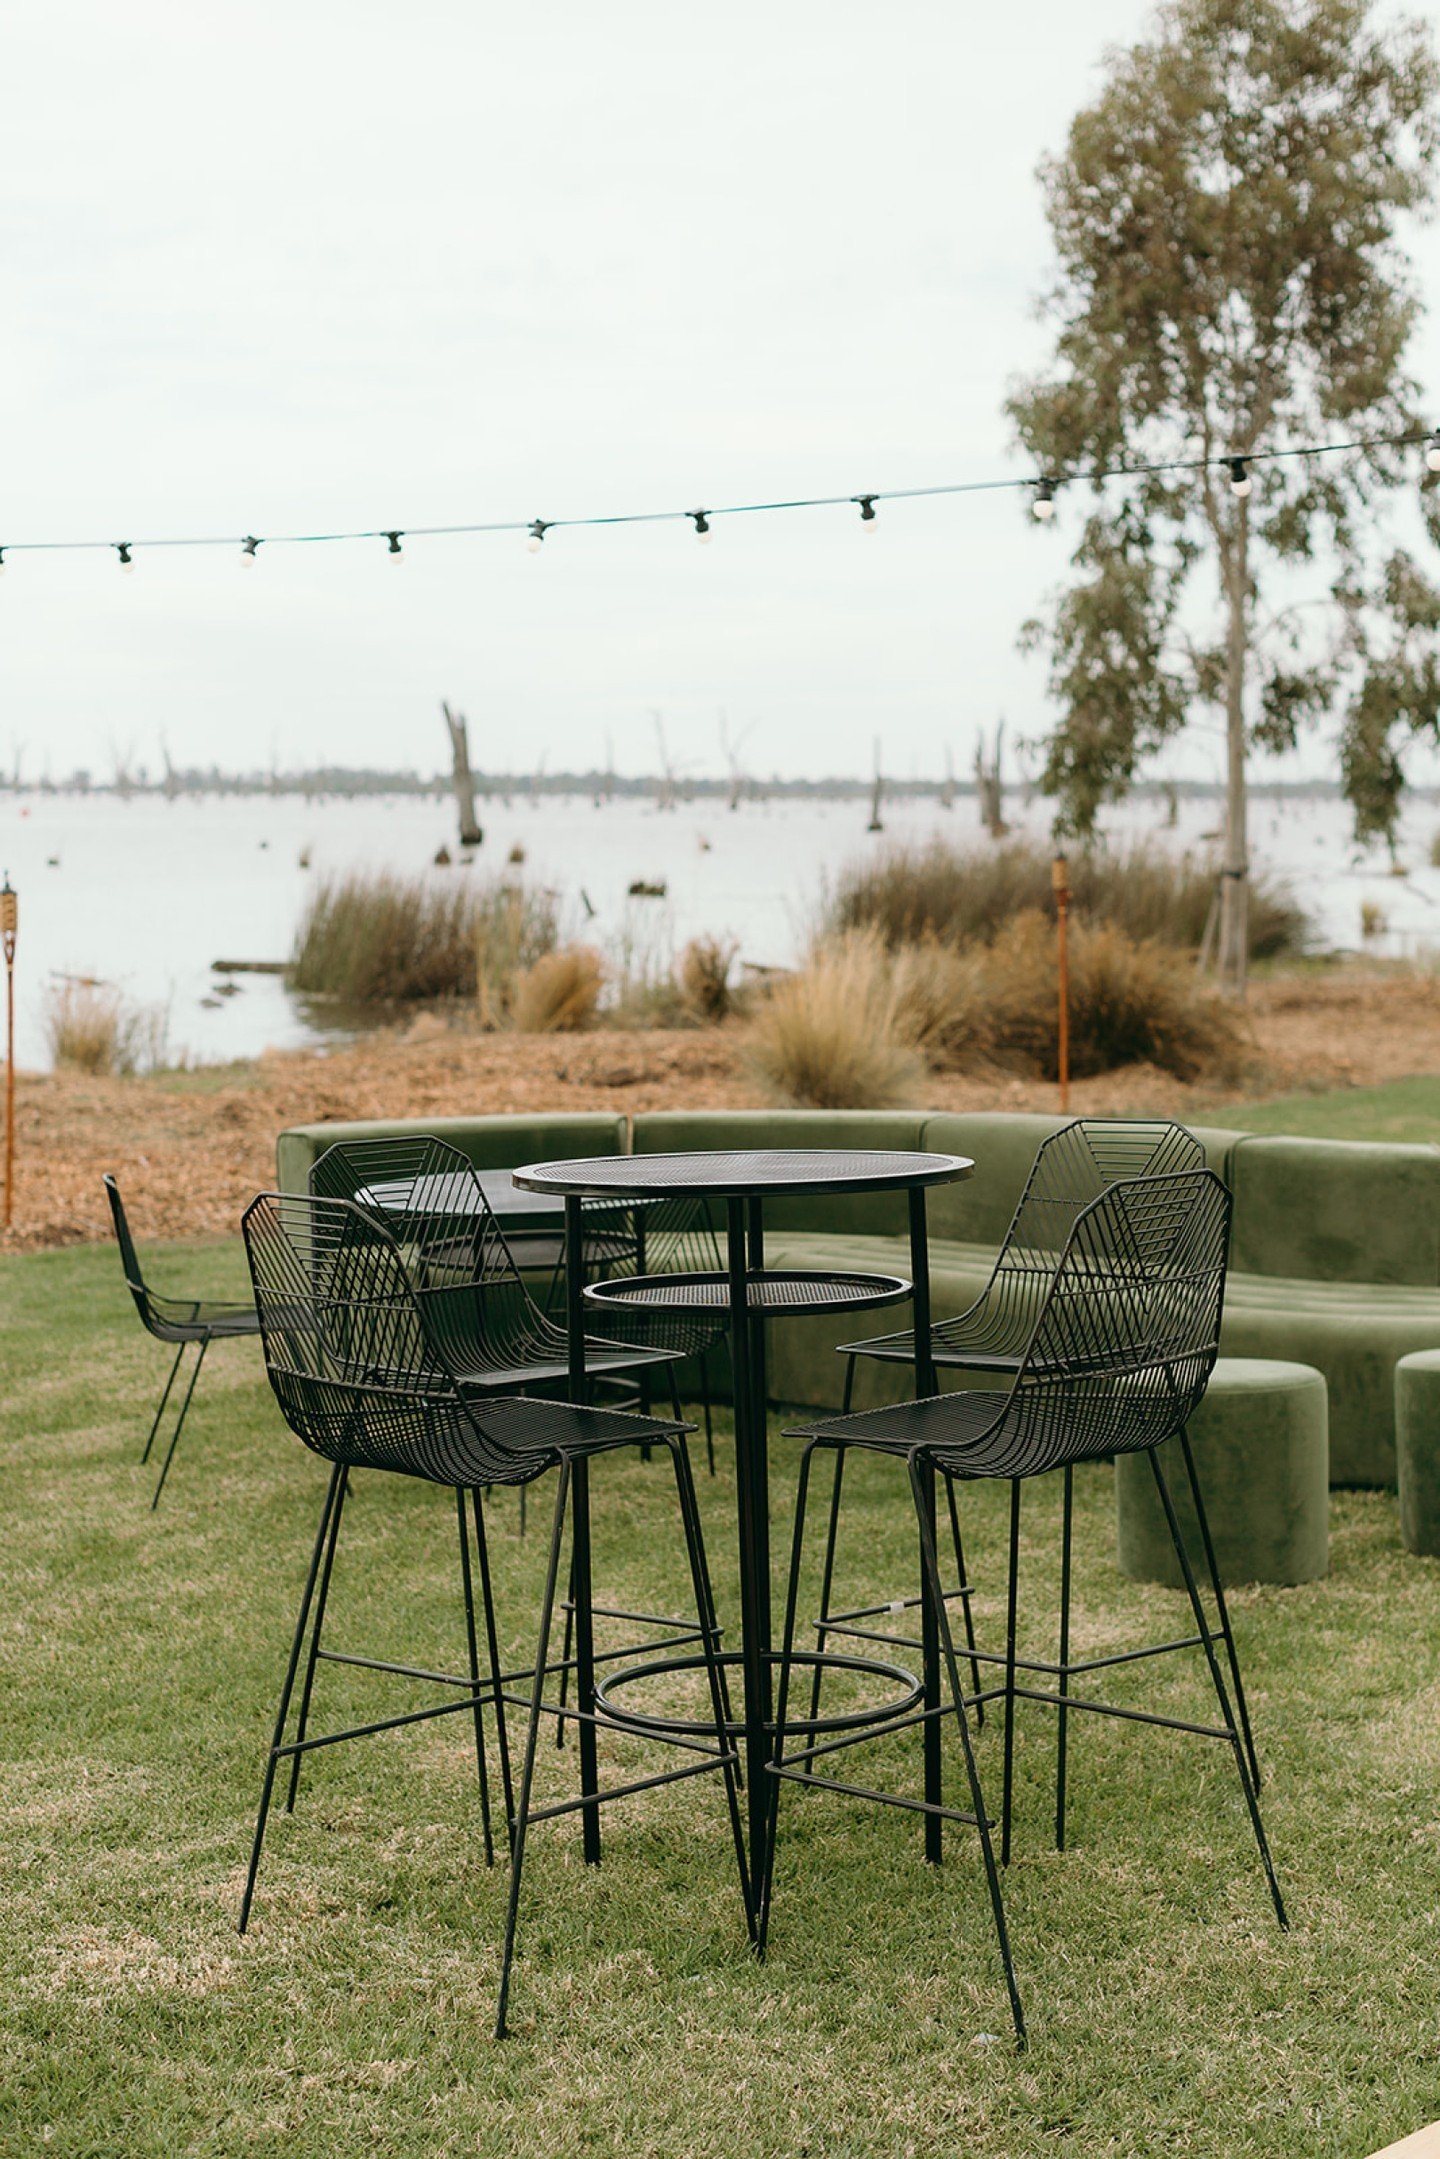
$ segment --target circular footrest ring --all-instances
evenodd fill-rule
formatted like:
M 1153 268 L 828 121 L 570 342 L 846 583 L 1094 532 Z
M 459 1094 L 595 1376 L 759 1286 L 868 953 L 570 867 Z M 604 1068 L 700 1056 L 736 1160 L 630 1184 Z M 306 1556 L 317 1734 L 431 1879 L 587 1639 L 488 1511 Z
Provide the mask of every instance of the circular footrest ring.
M 898 1698 L 813 1719 L 786 1713 L 785 1735 L 837 1733 L 885 1723 L 918 1707 L 923 1700 L 923 1684 L 906 1669 L 877 1660 L 822 1652 L 796 1650 L 790 1659 L 792 1678 L 801 1669 L 857 1673 L 891 1681 L 901 1690 Z M 673 1673 L 706 1671 L 706 1659 L 698 1655 L 644 1661 L 607 1674 L 596 1686 L 596 1707 L 613 1725 L 657 1737 L 715 1737 L 716 1726 L 710 1717 L 691 1718 L 633 1709 L 612 1699 L 618 1690 Z M 742 1651 L 723 1652 L 715 1661 L 722 1667 L 740 1669 L 745 1662 Z M 743 1735 L 747 1727 L 742 1719 L 730 1718 L 724 1726 L 727 1738 Z M 771 1651 L 768 1662 L 778 1670 L 783 1661 L 780 1651 Z M 766 1728 L 773 1736 L 776 1726 L 772 1717 Z

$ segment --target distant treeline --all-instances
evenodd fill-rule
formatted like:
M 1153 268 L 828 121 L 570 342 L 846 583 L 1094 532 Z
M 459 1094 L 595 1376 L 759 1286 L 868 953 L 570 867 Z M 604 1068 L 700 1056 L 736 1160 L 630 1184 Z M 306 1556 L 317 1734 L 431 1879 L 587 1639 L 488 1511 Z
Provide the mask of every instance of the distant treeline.
M 103 779 L 82 767 L 59 779 L 47 776 L 32 780 L 0 774 L 0 792 L 21 795 L 98 794 L 119 796 L 297 796 L 309 799 L 378 796 L 445 798 L 452 792 L 451 775 L 337 766 L 291 771 L 225 772 L 217 766 L 173 768 L 157 775 L 141 765 Z M 594 769 L 578 772 L 475 774 L 476 791 L 483 799 L 504 801 L 535 796 L 674 800 L 863 799 L 873 795 L 874 779 L 840 775 L 736 780 L 726 776 L 672 778 L 657 774 L 624 775 Z M 885 799 L 976 799 L 975 783 L 958 779 L 885 777 Z M 1215 781 L 1141 781 L 1132 791 L 1140 800 L 1171 801 L 1220 798 L 1224 789 Z M 1250 794 L 1261 799 L 1328 799 L 1339 794 L 1333 781 L 1254 782 Z M 1005 789 L 1007 797 L 1028 797 L 1031 790 L 1015 782 Z M 1420 786 L 1410 791 L 1426 797 L 1440 791 Z

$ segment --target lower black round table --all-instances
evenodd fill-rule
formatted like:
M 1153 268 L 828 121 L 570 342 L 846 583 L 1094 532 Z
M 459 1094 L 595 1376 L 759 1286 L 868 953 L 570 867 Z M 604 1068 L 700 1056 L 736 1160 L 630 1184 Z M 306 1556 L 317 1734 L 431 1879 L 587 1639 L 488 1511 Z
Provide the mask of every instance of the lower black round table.
M 630 1204 L 668 1196 L 725 1200 L 727 1269 L 723 1275 L 639 1276 L 593 1285 L 589 1295 L 603 1308 L 725 1310 L 730 1326 L 735 1379 L 735 1421 L 743 1711 L 740 1726 L 747 1804 L 752 1936 L 762 1942 L 772 1874 L 773 1814 L 767 1765 L 775 1738 L 767 1442 L 763 1323 L 766 1313 L 852 1310 L 913 1297 L 916 1394 L 937 1391 L 932 1351 L 925 1193 L 930 1186 L 967 1177 L 975 1165 L 964 1157 L 922 1152 L 823 1149 L 723 1151 L 608 1157 L 530 1165 L 513 1172 L 515 1185 L 525 1192 L 563 1197 L 565 1207 L 567 1310 L 571 1390 L 578 1399 L 584 1395 L 583 1201 L 600 1198 Z M 908 1194 L 910 1278 L 765 1268 L 762 1203 L 769 1197 L 888 1191 Z M 578 1662 L 591 1665 L 590 1625 L 588 1494 L 582 1464 L 576 1464 L 574 1554 Z M 582 1793 L 597 1789 L 593 1690 L 578 1697 Z M 939 1721 L 926 1717 L 926 1788 L 939 1777 Z M 582 1808 L 586 1860 L 599 1860 L 599 1807 Z M 925 1692 L 938 1710 L 938 1654 L 926 1640 Z

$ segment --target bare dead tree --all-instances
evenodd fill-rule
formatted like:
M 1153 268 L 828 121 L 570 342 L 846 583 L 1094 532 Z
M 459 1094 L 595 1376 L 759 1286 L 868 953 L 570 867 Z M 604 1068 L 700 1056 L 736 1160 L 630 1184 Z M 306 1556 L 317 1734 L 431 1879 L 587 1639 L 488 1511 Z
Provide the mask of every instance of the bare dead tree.
M 881 771 L 881 749 L 879 737 L 874 740 L 874 773 L 871 803 L 871 813 L 867 830 L 872 833 L 882 832 L 884 828 L 881 813 L 883 790 L 883 783 Z
M 939 795 L 939 805 L 947 811 L 953 809 L 956 797 L 956 784 L 954 775 L 952 754 L 948 744 L 945 751 L 945 775 Z
M 1004 838 L 1009 829 L 1004 816 L 1002 760 L 1004 721 L 997 721 L 993 750 L 987 760 L 983 729 L 979 734 L 975 751 L 974 770 L 981 820 L 992 839 Z
M 660 778 L 658 782 L 656 808 L 660 811 L 673 811 L 676 806 L 676 778 L 675 769 L 668 752 L 662 715 L 657 711 L 653 713 L 660 763 Z
M 447 702 L 442 700 L 442 711 L 451 744 L 453 785 L 458 815 L 460 845 L 469 847 L 478 846 L 483 841 L 483 832 L 478 822 L 475 803 L 475 783 L 469 757 L 468 726 L 463 714 L 452 711 Z
M 727 714 L 722 711 L 719 716 L 719 729 L 722 752 L 729 771 L 729 789 L 727 808 L 731 811 L 737 810 L 747 791 L 748 782 L 740 761 L 739 754 L 751 730 L 748 726 L 733 743 L 730 736 Z

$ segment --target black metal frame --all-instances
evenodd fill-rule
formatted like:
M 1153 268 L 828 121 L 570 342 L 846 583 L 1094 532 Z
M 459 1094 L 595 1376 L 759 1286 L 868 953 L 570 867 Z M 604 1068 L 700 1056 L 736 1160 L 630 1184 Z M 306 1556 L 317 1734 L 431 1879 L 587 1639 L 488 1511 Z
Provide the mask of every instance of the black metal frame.
M 151 1501 L 151 1512 L 158 1508 L 208 1349 L 213 1340 L 258 1337 L 261 1327 L 253 1304 L 198 1299 L 190 1300 L 157 1293 L 146 1283 L 115 1176 L 106 1172 L 103 1179 L 126 1280 L 143 1325 L 152 1337 L 177 1348 L 139 1460 L 142 1466 L 148 1462 L 187 1349 L 196 1346 L 197 1353 L 165 1451 Z
M 599 1807 L 611 1799 L 715 1770 L 723 1775 L 744 1907 L 753 1935 L 752 1901 L 739 1814 L 737 1753 L 726 1741 L 718 1633 L 703 1617 L 686 1636 L 699 1644 L 715 1721 L 711 1744 L 661 1735 L 700 1758 L 649 1777 L 601 1788 L 596 1737 L 611 1721 L 596 1704 L 589 1496 L 589 1463 L 603 1453 L 641 1444 L 665 1446 L 673 1463 L 692 1590 L 704 1615 L 708 1578 L 684 1424 L 564 1403 L 483 1394 L 463 1384 L 389 1229 L 353 1202 L 269 1193 L 254 1201 L 242 1220 L 272 1388 L 290 1428 L 332 1466 L 276 1713 L 239 1920 L 241 1933 L 248 1927 L 268 1817 L 282 1763 L 291 1764 L 287 1808 L 294 1805 L 302 1757 L 325 1746 L 467 1710 L 473 1716 L 486 1862 L 495 1858 L 484 1714 L 493 1709 L 512 1867 L 495 2033 L 505 2037 L 526 1839 L 531 1823 L 580 1811 L 586 1862 L 600 1861 Z M 467 1645 L 468 1674 L 446 1673 L 325 1649 L 322 1635 L 350 1473 L 359 1467 L 410 1474 L 455 1492 Z M 532 1481 L 554 1468 L 558 1478 L 536 1663 L 522 1673 L 501 1671 L 481 1494 L 494 1486 Z M 576 1601 L 576 1702 L 562 1713 L 579 1725 L 579 1796 L 541 1809 L 531 1803 L 541 1717 L 561 1713 L 545 1700 L 558 1570 L 568 1520 Z M 308 1729 L 317 1666 L 325 1660 L 431 1681 L 454 1694 L 450 1700 L 317 1736 Z M 515 1795 L 505 1707 L 529 1710 L 519 1795 Z M 481 1665 L 466 1494 L 470 1501 L 488 1665 Z M 293 1734 L 289 1718 L 298 1680 L 301 1692 Z
M 907 1467 L 922 1556 L 924 1611 L 938 1639 L 951 1700 L 882 1728 L 886 1733 L 920 1721 L 930 1746 L 938 1746 L 942 1721 L 951 1717 L 959 1731 L 972 1804 L 968 1813 L 937 1806 L 928 1766 L 924 1801 L 852 1783 L 839 1787 L 855 1795 L 923 1811 L 938 1860 L 940 1823 L 951 1818 L 977 1829 L 1017 2042 L 1025 2045 L 1025 2025 L 1008 1938 L 995 1854 L 970 1731 L 970 1713 L 988 1702 L 1004 1704 L 1000 1866 L 1011 1854 L 1015 1702 L 1032 1699 L 1058 1708 L 1056 1839 L 1063 1842 L 1069 1716 L 1075 1712 L 1111 1715 L 1213 1738 L 1229 1745 L 1277 1919 L 1288 1924 L 1252 1782 L 1248 1726 L 1232 1708 L 1217 1648 L 1231 1641 L 1222 1591 L 1220 1628 L 1206 1614 L 1157 1451 L 1165 1439 L 1178 1435 L 1198 1497 L 1187 1430 L 1218 1353 L 1230 1211 L 1229 1194 L 1214 1173 L 1201 1169 L 1118 1180 L 1077 1215 L 1055 1264 L 1015 1378 L 1004 1392 L 934 1394 L 904 1405 L 806 1424 L 793 1543 L 773 1777 L 809 1785 L 835 1782 L 814 1773 L 813 1762 L 877 1734 L 876 1730 L 794 1750 L 786 1748 L 785 1711 L 792 1669 L 809 1478 L 815 1451 L 857 1446 L 902 1460 Z M 1105 1658 L 1070 1660 L 1069 1629 L 1073 1464 L 1126 1451 L 1148 1452 L 1190 1603 L 1194 1632 L 1179 1640 Z M 1003 1657 L 977 1650 L 976 1660 L 1001 1664 L 1004 1684 L 965 1692 L 939 1568 L 935 1531 L 935 1479 L 1003 1478 L 1011 1483 L 1006 1644 Z M 1024 1479 L 1059 1469 L 1064 1473 L 1061 1654 L 1056 1664 L 1022 1658 L 1016 1650 L 1020 1495 Z M 1219 1711 L 1219 1724 L 1201 1724 L 1076 1696 L 1069 1685 L 1075 1674 L 1198 1646 L 1202 1649 Z M 1051 1690 L 1020 1683 L 1025 1672 L 1057 1679 Z

